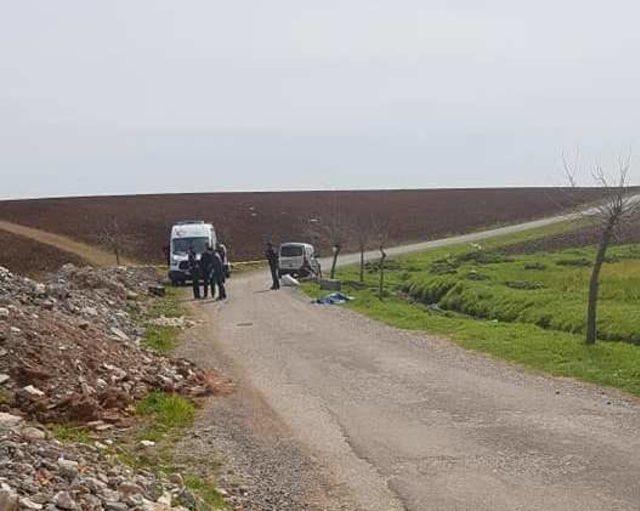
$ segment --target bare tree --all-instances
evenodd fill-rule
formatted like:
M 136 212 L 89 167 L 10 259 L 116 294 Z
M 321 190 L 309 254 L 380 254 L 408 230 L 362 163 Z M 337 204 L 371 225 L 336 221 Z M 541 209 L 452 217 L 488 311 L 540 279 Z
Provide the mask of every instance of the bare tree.
M 585 218 L 595 226 L 598 230 L 599 241 L 589 283 L 588 302 L 586 320 L 586 336 L 585 340 L 587 344 L 595 344 L 597 337 L 597 311 L 601 270 L 610 244 L 615 237 L 619 229 L 634 219 L 640 211 L 640 205 L 637 188 L 630 185 L 631 154 L 618 156 L 614 170 L 609 173 L 601 164 L 596 164 L 591 171 L 591 176 L 596 185 L 602 190 L 602 199 L 594 206 L 586 211 L 580 212 L 580 216 Z M 579 151 L 576 151 L 575 159 L 571 162 L 563 155 L 563 167 L 566 178 L 572 190 L 576 190 L 578 186 L 578 177 L 581 172 L 580 158 Z
M 378 295 L 381 300 L 384 296 L 385 278 L 385 263 L 387 256 L 385 249 L 388 241 L 389 233 L 389 223 L 387 218 L 381 216 L 377 216 L 372 219 L 372 232 L 376 242 L 377 247 L 380 253 L 379 268 L 379 284 Z
M 128 238 L 122 231 L 115 217 L 112 217 L 108 223 L 104 225 L 99 234 L 99 242 L 113 252 L 115 256 L 117 265 L 120 266 L 122 254 L 124 248 L 127 242 Z
M 364 283 L 365 258 L 364 256 L 367 246 L 369 240 L 370 234 L 368 230 L 365 226 L 361 226 L 362 228 L 357 230 L 355 239 L 357 240 L 358 248 L 360 254 L 359 265 L 359 279 L 360 283 Z
M 359 279 L 360 283 L 364 283 L 365 263 L 365 252 L 372 242 L 375 241 L 374 225 L 374 221 L 373 217 L 360 216 L 351 219 L 348 223 L 348 229 L 349 237 L 356 243 L 359 254 Z
M 332 202 L 331 208 L 327 213 L 308 220 L 306 228 L 307 232 L 322 243 L 328 242 L 331 246 L 333 256 L 330 274 L 330 278 L 334 280 L 338 258 L 347 240 L 349 229 L 348 223 L 345 218 L 341 213 L 338 201 L 338 196 L 334 194 Z

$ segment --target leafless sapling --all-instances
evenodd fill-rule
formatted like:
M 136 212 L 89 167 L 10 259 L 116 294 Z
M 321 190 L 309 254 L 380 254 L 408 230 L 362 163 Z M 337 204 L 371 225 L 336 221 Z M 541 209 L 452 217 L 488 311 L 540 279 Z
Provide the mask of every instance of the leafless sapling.
M 602 197 L 592 208 L 580 212 L 580 217 L 584 218 L 596 228 L 598 233 L 598 244 L 589 282 L 588 299 L 586 318 L 586 332 L 585 343 L 590 344 L 595 344 L 597 339 L 597 313 L 601 270 L 606 258 L 606 254 L 610 244 L 614 239 L 617 233 L 624 225 L 637 219 L 640 208 L 638 189 L 630 184 L 631 154 L 619 156 L 612 171 L 608 171 L 601 164 L 596 164 L 591 171 L 591 176 L 596 186 L 602 190 Z M 578 176 L 582 172 L 578 152 L 575 159 L 570 161 L 563 157 L 563 167 L 566 178 L 572 190 L 576 190 L 578 186 Z
M 379 268 L 379 278 L 378 295 L 381 300 L 384 296 L 385 280 L 385 263 L 387 258 L 387 254 L 385 250 L 389 235 L 389 224 L 387 218 L 380 216 L 375 216 L 372 221 L 372 232 L 375 237 L 376 244 L 380 253 Z
M 330 274 L 330 278 L 334 280 L 338 259 L 344 245 L 348 231 L 347 223 L 341 213 L 338 201 L 338 196 L 333 194 L 331 207 L 326 213 L 313 218 L 307 225 L 307 232 L 322 243 L 328 242 L 331 246 L 332 250 L 332 261 Z
M 369 245 L 374 238 L 374 234 L 372 231 L 374 227 L 374 223 L 373 218 L 361 216 L 354 219 L 350 223 L 350 230 L 352 237 L 356 242 L 359 254 L 359 279 L 360 283 L 364 283 L 365 263 L 365 253 Z
M 106 247 L 114 253 L 116 260 L 116 264 L 120 267 L 123 248 L 127 241 L 127 238 L 122 231 L 116 218 L 114 216 L 110 221 L 103 226 L 99 235 L 99 240 L 102 245 Z

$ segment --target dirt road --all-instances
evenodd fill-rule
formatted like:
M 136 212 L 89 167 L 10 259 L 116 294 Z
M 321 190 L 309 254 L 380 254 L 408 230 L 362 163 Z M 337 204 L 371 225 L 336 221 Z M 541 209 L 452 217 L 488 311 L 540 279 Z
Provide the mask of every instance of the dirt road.
M 341 308 L 313 305 L 295 290 L 267 291 L 269 280 L 267 272 L 234 277 L 230 283 L 231 300 L 223 304 L 199 303 L 194 307 L 207 319 L 199 335 L 182 346 L 181 353 L 211 367 L 221 366 L 235 378 L 239 391 L 216 400 L 201 418 L 198 430 L 183 442 L 183 449 L 199 449 L 205 462 L 216 450 L 258 488 L 244 509 L 308 509 L 380 511 L 405 510 L 636 510 L 640 508 L 640 404 L 616 393 L 572 381 L 544 377 L 458 348 L 449 342 L 432 337 L 393 329 Z M 97 264 L 108 264 L 108 254 L 64 237 L 0 221 L 0 228 L 77 253 Z M 390 249 L 391 254 L 487 238 L 487 232 Z M 489 231 L 492 236 L 557 222 L 561 217 Z M 352 262 L 356 257 L 346 256 L 341 262 Z
M 244 392 L 219 402 L 217 411 L 206 418 L 208 424 L 227 420 L 224 409 L 231 408 L 244 419 L 232 423 L 233 428 L 249 430 L 257 438 L 265 422 L 277 420 L 280 430 L 268 441 L 283 447 L 272 461 L 277 480 L 296 472 L 303 452 L 313 462 L 318 473 L 309 502 L 304 501 L 304 484 L 299 486 L 295 505 L 275 509 L 344 509 L 370 511 L 413 510 L 637 510 L 640 506 L 640 406 L 615 393 L 580 383 L 540 376 L 461 349 L 446 341 L 393 329 L 338 307 L 314 305 L 294 290 L 267 291 L 269 280 L 266 273 L 235 278 L 230 285 L 232 298 L 225 304 L 197 304 L 202 313 L 213 318 L 208 342 L 188 345 L 185 350 L 204 364 L 218 365 L 224 359 Z M 295 456 L 281 456 L 295 444 Z M 260 465 L 269 466 L 261 449 Z M 319 489 L 325 492 L 324 501 L 318 497 Z M 309 480 L 308 470 L 299 478 Z
M 96 266 L 111 266 L 115 264 L 115 257 L 110 253 L 97 247 L 81 242 L 75 240 L 68 237 L 14 223 L 2 220 L 0 220 L 0 229 L 19 236 L 22 236 L 76 255 Z M 124 265 L 131 265 L 132 262 L 123 258 L 120 262 Z

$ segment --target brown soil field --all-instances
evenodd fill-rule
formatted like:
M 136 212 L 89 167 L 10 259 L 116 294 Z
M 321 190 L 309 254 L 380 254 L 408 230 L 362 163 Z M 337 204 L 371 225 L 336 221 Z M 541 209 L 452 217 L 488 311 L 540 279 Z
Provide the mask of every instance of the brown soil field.
M 13 272 L 39 279 L 46 273 L 53 271 L 67 263 L 72 263 L 79 266 L 86 264 L 80 257 L 45 244 L 39 243 L 31 239 L 16 235 L 0 230 L 0 265 L 8 268 Z
M 450 189 L 382 191 L 298 192 L 266 192 L 108 196 L 0 201 L 0 219 L 38 228 L 72 237 L 93 244 L 99 243 L 100 232 L 116 218 L 121 231 L 127 235 L 126 254 L 143 262 L 163 262 L 163 247 L 167 245 L 170 226 L 176 221 L 186 219 L 201 219 L 213 222 L 230 251 L 231 259 L 237 261 L 261 258 L 265 241 L 308 240 L 320 245 L 326 255 L 327 239 L 310 235 L 309 219 L 317 219 L 316 225 L 329 224 L 332 217 L 339 216 L 341 223 L 354 224 L 356 220 L 366 221 L 373 215 L 385 219 L 388 225 L 388 244 L 431 239 L 497 225 L 517 222 L 555 214 L 569 206 L 570 198 L 562 189 L 546 188 L 506 188 L 502 189 Z M 583 189 L 571 196 L 582 202 L 596 200 L 600 193 L 599 189 Z M 346 242 L 346 250 L 355 248 L 355 242 Z

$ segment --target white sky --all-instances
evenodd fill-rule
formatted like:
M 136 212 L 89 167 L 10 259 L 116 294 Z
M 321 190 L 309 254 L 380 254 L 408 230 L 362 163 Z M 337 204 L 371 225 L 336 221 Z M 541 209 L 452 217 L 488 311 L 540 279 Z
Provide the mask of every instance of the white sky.
M 383 0 L 298 0 L 174 1 L 0 0 L 0 197 L 9 197 L 174 191 L 503 186 L 559 184 L 558 156 L 578 144 L 589 157 L 608 155 L 637 145 L 640 122 L 640 3 L 632 1 L 559 0 Z

